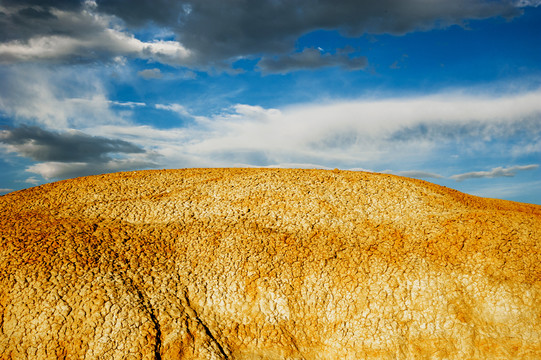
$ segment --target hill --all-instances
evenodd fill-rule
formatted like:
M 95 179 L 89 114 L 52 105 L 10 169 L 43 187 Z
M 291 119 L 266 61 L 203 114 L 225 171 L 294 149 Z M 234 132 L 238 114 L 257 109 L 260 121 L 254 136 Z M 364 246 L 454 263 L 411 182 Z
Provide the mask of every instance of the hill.
M 0 359 L 11 359 L 325 359 L 541 359 L 541 206 L 474 197 L 426 182 L 389 175 L 341 171 L 268 169 L 189 169 L 120 173 L 72 179 L 0 196 Z

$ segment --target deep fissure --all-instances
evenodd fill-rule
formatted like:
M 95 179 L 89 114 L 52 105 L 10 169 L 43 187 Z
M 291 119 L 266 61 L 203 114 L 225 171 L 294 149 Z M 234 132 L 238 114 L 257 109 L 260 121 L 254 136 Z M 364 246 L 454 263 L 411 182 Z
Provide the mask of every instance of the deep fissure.
M 162 360 L 161 355 L 161 348 L 162 344 L 161 337 L 162 335 L 160 325 L 154 313 L 154 310 L 149 301 L 146 301 L 144 296 L 141 290 L 135 286 L 132 281 L 132 284 L 140 300 L 141 304 L 148 312 L 150 318 L 154 326 L 155 332 L 156 330 L 155 338 L 154 351 L 154 355 L 156 360 Z
M 206 335 L 215 343 L 218 348 L 218 349 L 224 358 L 227 359 L 229 358 L 225 351 L 225 350 L 221 345 L 219 341 L 215 338 L 210 330 L 206 325 L 199 317 L 196 311 L 190 306 L 190 302 L 186 293 L 184 294 L 185 300 L 185 306 L 189 307 L 193 313 L 198 324 L 200 324 L 205 332 Z

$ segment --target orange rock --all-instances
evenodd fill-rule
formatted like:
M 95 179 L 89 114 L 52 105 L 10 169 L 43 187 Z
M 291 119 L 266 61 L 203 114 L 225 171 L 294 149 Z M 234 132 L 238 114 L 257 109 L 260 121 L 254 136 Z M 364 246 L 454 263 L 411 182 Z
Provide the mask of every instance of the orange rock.
M 0 358 L 86 359 L 415 359 L 537 359 L 541 357 L 541 206 L 475 197 L 426 182 L 389 175 L 341 171 L 266 169 L 188 169 L 109 174 L 63 181 L 0 196 Z

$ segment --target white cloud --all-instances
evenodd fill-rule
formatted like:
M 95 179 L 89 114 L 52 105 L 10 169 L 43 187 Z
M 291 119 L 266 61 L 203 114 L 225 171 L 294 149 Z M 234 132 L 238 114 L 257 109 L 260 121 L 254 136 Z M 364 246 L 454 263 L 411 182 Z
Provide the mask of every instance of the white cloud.
M 541 153 L 541 139 L 540 139 L 525 143 L 527 144 L 522 144 L 514 145 L 511 151 L 512 151 L 513 156 L 518 156 L 526 154 L 530 154 Z
M 508 177 L 514 177 L 517 171 L 533 170 L 538 168 L 540 166 L 537 164 L 530 164 L 532 165 L 517 166 L 513 166 L 506 168 L 500 167 L 494 168 L 489 171 L 480 171 L 464 173 L 450 176 L 450 178 L 458 181 L 462 181 L 467 179 L 478 178 L 485 178 Z
M 132 108 L 138 107 L 142 107 L 146 106 L 146 103 L 142 102 L 125 102 L 113 101 L 109 101 L 109 104 L 116 106 Z
M 156 103 L 155 108 L 161 110 L 170 111 L 179 115 L 180 117 L 192 119 L 200 123 L 203 123 L 208 122 L 208 118 L 202 116 L 198 116 L 193 114 L 184 106 L 180 104 L 172 103 L 174 104 L 157 104 Z
M 430 151 L 449 143 L 462 143 L 466 147 L 481 149 L 491 140 L 508 137 L 528 126 L 532 135 L 541 133 L 541 125 L 535 118 L 541 115 L 541 91 L 510 96 L 471 96 L 456 93 L 433 96 L 366 101 L 352 101 L 315 105 L 311 104 L 289 107 L 281 110 L 242 105 L 235 106 L 232 112 L 226 112 L 200 122 L 202 126 L 190 147 L 195 153 L 206 154 L 210 159 L 223 152 L 233 156 L 248 151 L 265 153 L 271 163 L 291 162 L 328 164 L 332 162 L 345 167 L 353 167 L 357 164 L 367 164 L 373 166 L 381 160 L 431 157 Z
M 113 171 L 116 165 L 121 169 L 141 163 L 171 168 L 178 167 L 254 166 L 340 168 L 344 169 L 369 168 L 376 170 L 410 167 L 415 170 L 394 173 L 408 177 L 435 178 L 445 177 L 441 167 L 428 169 L 414 165 L 449 158 L 449 146 L 453 154 L 459 153 L 463 162 L 466 155 L 473 159 L 481 153 L 489 156 L 496 148 L 500 152 L 514 149 L 519 144 L 535 154 L 534 144 L 541 134 L 541 124 L 538 120 L 541 113 L 541 90 L 513 95 L 486 96 L 471 96 L 458 92 L 406 98 L 369 99 L 313 104 L 304 104 L 277 109 L 243 104 L 238 104 L 216 115 L 207 117 L 194 115 L 181 104 L 155 104 L 156 109 L 173 112 L 195 121 L 184 127 L 161 129 L 150 126 L 135 125 L 123 120 L 98 123 L 78 123 L 77 128 L 90 135 L 127 141 L 157 156 L 143 158 L 134 154 L 124 154 L 124 160 L 137 159 L 134 163 L 110 162 L 103 166 L 103 171 Z M 87 171 L 88 164 L 46 162 L 35 165 L 30 170 L 47 178 Z M 527 168 L 511 167 L 479 174 L 458 174 L 450 177 L 457 180 L 475 176 L 504 176 Z M 104 104 L 110 112 L 111 101 L 101 98 L 93 104 Z M 507 141 L 519 135 L 521 141 Z
M 308 169 L 318 169 L 331 170 L 332 168 L 320 165 L 321 164 L 299 163 L 281 163 L 279 164 L 274 164 L 266 166 L 261 166 L 264 168 L 289 168 Z M 258 167 L 260 166 L 249 165 L 239 164 L 239 166 L 254 167 Z
M 78 13 L 53 9 L 51 14 L 56 19 L 50 26 L 61 26 L 66 34 L 35 34 L 28 39 L 17 39 L 0 43 L 0 63 L 29 62 L 83 62 L 101 60 L 107 61 L 120 56 L 125 56 L 151 60 L 171 65 L 183 65 L 188 64 L 193 53 L 176 41 L 157 40 L 146 42 L 139 40 L 132 34 L 121 30 L 116 19 L 110 16 L 97 13 L 89 8 Z
M 192 116 L 186 109 L 183 105 L 177 104 L 156 104 L 155 107 L 157 109 L 170 111 L 178 114 L 181 116 L 193 117 Z
M 150 168 L 156 167 L 156 164 L 143 157 L 133 156 L 132 158 L 126 159 L 115 159 L 105 162 L 96 163 L 78 162 L 48 162 L 38 163 L 27 168 L 26 171 L 28 172 L 37 174 L 47 180 L 54 179 L 60 179 L 91 175 L 105 173 Z
M 177 113 L 181 116 L 196 119 L 188 127 L 173 129 L 158 129 L 150 127 L 104 125 L 87 130 L 95 135 L 109 136 L 126 140 L 145 148 L 150 148 L 162 155 L 164 166 L 230 166 L 234 165 L 253 166 L 286 166 L 290 164 L 306 164 L 310 167 L 370 168 L 395 167 L 403 168 L 402 164 L 421 163 L 448 154 L 446 147 L 454 146 L 453 151 L 463 151 L 463 156 L 476 156 L 483 152 L 489 154 L 494 151 L 492 142 L 519 135 L 521 147 L 536 152 L 532 145 L 541 133 L 541 123 L 537 120 L 541 113 L 540 91 L 509 96 L 469 96 L 465 94 L 451 93 L 411 98 L 348 101 L 315 105 L 307 104 L 277 109 L 268 109 L 258 106 L 239 104 L 211 117 L 194 116 L 181 104 L 157 104 L 156 108 Z M 412 170 L 396 174 L 407 176 L 439 178 L 444 176 L 430 171 Z M 529 129 L 526 135 L 522 134 L 525 128 Z M 510 149 L 519 146 L 514 142 Z
M 415 178 L 422 178 L 420 179 L 429 178 L 434 178 L 438 179 L 443 178 L 443 176 L 432 172 L 430 172 L 419 170 L 394 171 L 392 170 L 386 170 L 384 171 L 380 171 L 380 173 L 392 174 L 406 177 Z
M 31 122 L 43 125 L 53 129 L 77 128 L 88 124 L 125 123 L 122 117 L 110 109 L 112 104 L 108 98 L 99 73 L 91 69 L 77 67 L 73 68 L 51 69 L 26 65 L 28 66 L 11 66 L 0 68 L 0 75 L 3 80 L 3 86 L 0 86 L 0 111 L 13 118 L 17 122 L 26 123 Z
M 32 177 L 27 178 L 25 181 L 25 182 L 33 185 L 37 185 L 41 183 L 41 181 L 37 178 L 32 176 Z
M 191 52 L 175 41 L 166 41 L 160 40 L 149 42 L 143 42 L 126 33 L 111 29 L 104 29 L 102 33 L 94 34 L 93 38 L 85 39 L 63 36 L 44 36 L 30 39 L 26 42 L 15 41 L 0 43 L 0 63 L 6 63 L 36 61 L 65 61 L 71 59 L 79 59 L 80 61 L 97 60 L 101 58 L 112 58 L 118 56 L 129 56 L 158 61 L 165 64 L 174 65 L 184 65 L 189 63 Z
M 129 140 L 139 144 L 143 143 L 152 145 L 159 144 L 173 143 L 175 141 L 187 141 L 193 133 L 181 128 L 165 129 L 160 129 L 145 125 L 103 125 L 86 129 L 86 132 L 93 135 L 102 136 L 109 134 L 109 137 L 129 139 Z

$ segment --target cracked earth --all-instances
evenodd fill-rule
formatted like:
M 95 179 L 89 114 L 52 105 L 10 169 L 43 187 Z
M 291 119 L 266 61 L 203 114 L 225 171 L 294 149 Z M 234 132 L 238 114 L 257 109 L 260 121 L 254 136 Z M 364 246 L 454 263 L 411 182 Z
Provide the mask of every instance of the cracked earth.
M 264 169 L 186 169 L 109 174 L 68 180 L 0 196 L 0 359 L 430 359 L 541 359 L 541 206 L 474 197 L 422 181 L 389 175 L 340 171 Z

